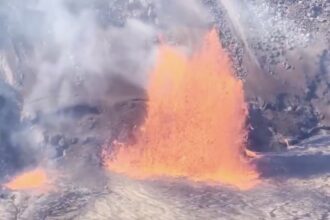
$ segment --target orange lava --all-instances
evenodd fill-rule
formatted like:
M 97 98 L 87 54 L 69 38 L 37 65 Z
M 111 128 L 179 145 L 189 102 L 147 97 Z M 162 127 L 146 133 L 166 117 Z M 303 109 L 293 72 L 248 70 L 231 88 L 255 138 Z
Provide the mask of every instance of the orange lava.
M 256 152 L 246 149 L 245 150 L 245 154 L 247 157 L 254 158 L 260 158 L 263 156 L 261 155 Z
M 206 35 L 202 46 L 199 51 L 190 56 L 180 52 L 177 48 L 164 44 L 160 46 L 158 61 L 151 75 L 148 90 L 149 99 L 148 108 L 148 116 L 137 137 L 137 142 L 133 145 L 115 144 L 113 153 L 105 156 L 105 162 L 107 167 L 114 172 L 121 173 L 137 178 L 145 178 L 165 176 L 174 177 L 185 177 L 190 180 L 211 183 L 220 183 L 233 185 L 243 189 L 249 189 L 257 183 L 258 174 L 248 163 L 244 157 L 247 133 L 245 126 L 247 111 L 245 102 L 242 82 L 234 77 L 229 58 L 220 44 L 217 33 L 213 30 Z
M 26 172 L 16 177 L 11 181 L 9 183 L 5 184 L 6 187 L 12 190 L 23 190 L 36 189 L 40 189 L 45 187 L 47 182 L 47 176 L 44 170 L 40 168 L 39 168 L 32 171 Z

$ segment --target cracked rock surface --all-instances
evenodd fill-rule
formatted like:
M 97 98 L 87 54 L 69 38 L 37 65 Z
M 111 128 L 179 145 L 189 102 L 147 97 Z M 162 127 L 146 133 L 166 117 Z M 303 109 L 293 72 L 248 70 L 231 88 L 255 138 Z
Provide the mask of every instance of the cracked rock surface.
M 194 183 L 177 179 L 170 179 L 143 181 L 129 179 L 123 176 L 106 172 L 102 170 L 96 175 L 89 171 L 90 182 L 103 182 L 90 187 L 77 180 L 68 182 L 62 179 L 54 183 L 54 188 L 47 192 L 38 192 L 28 191 L 24 192 L 2 191 L 0 202 L 0 219 L 20 219 L 24 220 L 35 219 L 93 219 L 97 220 L 120 219 L 198 219 L 204 218 L 211 219 L 328 219 L 330 214 L 330 206 L 328 202 L 330 193 L 330 175 L 328 165 L 330 154 L 330 136 L 318 136 L 305 141 L 302 145 L 294 147 L 285 153 L 269 153 L 265 154 L 254 162 L 262 167 L 263 180 L 256 188 L 246 191 L 242 191 L 226 186 L 208 186 L 201 183 Z

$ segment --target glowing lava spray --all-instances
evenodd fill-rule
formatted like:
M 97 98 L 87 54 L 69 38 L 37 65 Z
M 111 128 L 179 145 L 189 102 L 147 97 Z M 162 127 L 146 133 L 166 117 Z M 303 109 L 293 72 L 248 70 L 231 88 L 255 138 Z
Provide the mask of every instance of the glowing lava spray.
M 40 168 L 34 170 L 26 172 L 18 176 L 17 176 L 11 181 L 5 185 L 8 188 L 12 190 L 25 190 L 36 189 L 40 189 L 45 187 L 47 183 L 47 176 L 44 170 Z
M 247 162 L 243 155 L 246 143 L 247 132 L 245 128 L 247 109 L 244 99 L 242 82 L 235 78 L 228 56 L 219 43 L 217 32 L 213 30 L 205 36 L 202 47 L 191 56 L 181 53 L 177 48 L 164 44 L 160 46 L 157 63 L 151 75 L 147 91 L 149 96 L 148 111 L 148 116 L 137 137 L 137 141 L 134 145 L 126 146 L 122 144 L 115 144 L 112 156 L 106 156 L 105 164 L 110 170 L 137 178 L 145 178 L 165 176 L 174 177 L 183 177 L 195 181 L 229 184 L 245 189 L 252 187 L 256 182 L 258 174 Z

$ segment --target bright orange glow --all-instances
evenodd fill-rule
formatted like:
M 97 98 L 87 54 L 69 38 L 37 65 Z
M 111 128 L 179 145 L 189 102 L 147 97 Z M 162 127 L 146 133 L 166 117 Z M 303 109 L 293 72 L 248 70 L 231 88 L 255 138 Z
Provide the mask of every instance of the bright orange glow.
M 227 55 L 221 46 L 215 29 L 206 36 L 202 47 L 198 52 L 189 57 L 172 46 L 164 45 L 160 46 L 158 61 L 151 75 L 148 91 L 149 98 L 148 111 L 148 116 L 141 130 L 136 144 L 132 146 L 126 146 L 114 143 L 114 153 L 106 157 L 106 166 L 114 172 L 123 173 L 136 178 L 144 178 L 165 176 L 176 177 L 185 177 L 194 181 L 202 181 L 210 183 L 221 183 L 234 185 L 242 189 L 248 189 L 255 185 L 258 174 L 247 162 L 243 156 L 245 148 L 247 133 L 245 127 L 247 108 L 245 103 L 242 82 L 236 79 L 232 73 L 232 69 Z
M 260 158 L 263 156 L 253 151 L 246 149 L 245 150 L 245 154 L 247 157 L 254 158 Z
M 43 170 L 39 168 L 38 169 L 24 173 L 16 177 L 10 182 L 5 185 L 8 188 L 12 190 L 23 190 L 36 189 L 40 189 L 46 186 L 47 180 L 47 176 L 44 170 Z

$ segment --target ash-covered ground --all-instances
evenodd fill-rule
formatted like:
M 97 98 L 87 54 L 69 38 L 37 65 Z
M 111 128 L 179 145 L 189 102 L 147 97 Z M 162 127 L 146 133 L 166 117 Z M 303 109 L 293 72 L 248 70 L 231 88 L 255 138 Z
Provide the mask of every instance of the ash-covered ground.
M 330 2 L 326 0 L 298 1 L 244 0 L 217 0 L 201 1 L 205 8 L 201 11 L 195 4 L 175 1 L 107 1 L 103 0 L 87 1 L 64 1 L 64 6 L 53 1 L 43 1 L 35 7 L 36 1 L 0 1 L 0 71 L 2 79 L 0 83 L 0 180 L 4 183 L 20 172 L 39 166 L 45 167 L 53 175 L 52 188 L 47 191 L 11 191 L 3 186 L 0 197 L 0 219 L 37 219 L 228 219 L 330 219 L 329 195 L 330 191 L 330 139 L 328 132 L 330 125 L 330 37 L 329 32 Z M 158 43 L 157 33 L 161 33 L 179 45 L 192 46 L 198 39 L 200 30 L 212 26 L 218 27 L 221 42 L 230 54 L 237 76 L 243 80 L 249 109 L 249 148 L 260 152 L 260 158 L 250 159 L 256 165 L 261 175 L 261 184 L 247 192 L 228 186 L 211 186 L 179 179 L 172 179 L 141 181 L 130 179 L 104 170 L 100 156 L 101 148 L 114 140 L 129 141 L 132 128 L 141 124 L 146 113 L 146 95 L 143 88 L 146 78 L 143 74 L 152 62 L 153 45 Z

